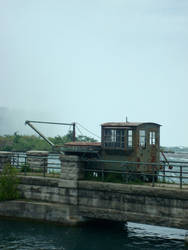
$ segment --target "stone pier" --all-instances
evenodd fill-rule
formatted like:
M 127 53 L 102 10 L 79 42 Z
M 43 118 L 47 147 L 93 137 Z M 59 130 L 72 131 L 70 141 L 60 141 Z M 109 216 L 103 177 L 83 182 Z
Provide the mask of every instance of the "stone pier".
M 30 150 L 32 151 L 27 151 L 26 153 L 27 157 L 27 161 L 26 162 L 31 169 L 31 170 L 38 171 L 47 172 L 48 160 L 48 153 L 49 155 L 48 151 L 38 151 Z
M 0 173 L 6 165 L 10 165 L 11 163 L 11 159 L 12 153 L 10 152 L 4 151 L 0 151 Z
M 77 156 L 69 156 L 63 155 L 60 157 L 61 163 L 61 173 L 59 182 L 60 194 L 60 198 L 62 203 L 67 204 L 71 207 L 68 208 L 70 208 L 69 212 L 70 212 L 69 220 L 72 220 L 79 223 L 80 222 L 84 221 L 84 219 L 79 214 L 78 206 L 79 190 L 78 191 L 79 185 L 78 186 L 79 180 L 80 180 L 84 177 L 82 169 L 83 167 L 83 163 L 81 163 L 80 158 Z

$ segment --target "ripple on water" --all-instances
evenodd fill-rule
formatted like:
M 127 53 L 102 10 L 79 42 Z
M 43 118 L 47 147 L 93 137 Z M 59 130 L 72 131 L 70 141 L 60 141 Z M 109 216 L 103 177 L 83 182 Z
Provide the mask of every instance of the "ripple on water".
M 0 249 L 15 249 L 28 250 L 32 249 L 51 250 L 121 250 L 125 249 L 128 250 L 136 249 L 134 250 L 151 249 L 183 249 L 184 245 L 183 238 L 184 240 L 185 230 L 157 227 L 132 223 L 128 223 L 124 228 L 113 225 L 90 225 L 83 227 L 65 227 L 52 224 L 28 222 L 7 220 L 0 219 Z

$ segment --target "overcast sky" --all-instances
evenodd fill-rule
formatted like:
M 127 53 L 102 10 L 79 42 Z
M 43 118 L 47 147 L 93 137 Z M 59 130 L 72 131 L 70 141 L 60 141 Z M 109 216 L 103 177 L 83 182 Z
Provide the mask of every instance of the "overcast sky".
M 130 122 L 155 122 L 161 124 L 161 144 L 165 146 L 188 145 L 188 4 L 188 0 L 65 0 L 0 0 L 0 106 L 8 109 L 0 109 L 10 114 L 9 124 L 5 125 L 2 133 L 9 132 L 10 119 L 12 133 L 16 131 L 20 133 L 31 133 L 31 129 L 24 127 L 24 120 L 40 120 L 64 122 L 78 122 L 100 136 L 100 124 L 104 122 L 119 121 L 125 121 L 127 115 Z M 50 133 L 62 134 L 57 128 Z M 1 120 L 6 116 L 1 116 Z

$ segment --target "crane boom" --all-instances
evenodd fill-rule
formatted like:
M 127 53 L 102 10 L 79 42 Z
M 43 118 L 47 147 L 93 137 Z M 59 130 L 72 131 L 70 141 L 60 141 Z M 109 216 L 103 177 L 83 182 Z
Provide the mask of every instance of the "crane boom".
M 25 124 L 28 125 L 37 133 L 49 144 L 53 147 L 54 147 L 54 144 L 45 136 L 36 128 L 30 123 L 34 121 L 27 121 L 29 120 L 25 121 Z M 42 123 L 44 122 L 39 122 Z

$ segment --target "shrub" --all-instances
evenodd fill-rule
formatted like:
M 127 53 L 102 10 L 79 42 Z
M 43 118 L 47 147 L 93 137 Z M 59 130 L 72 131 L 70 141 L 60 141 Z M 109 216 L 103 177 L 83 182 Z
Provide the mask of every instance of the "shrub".
M 19 171 L 23 172 L 27 172 L 25 173 L 30 172 L 32 172 L 32 170 L 29 164 L 21 164 L 20 168 L 21 166 L 21 170 Z
M 19 194 L 17 189 L 18 185 L 18 181 L 17 172 L 16 168 L 9 165 L 8 165 L 4 167 L 0 175 L 0 200 L 10 200 L 19 198 Z

